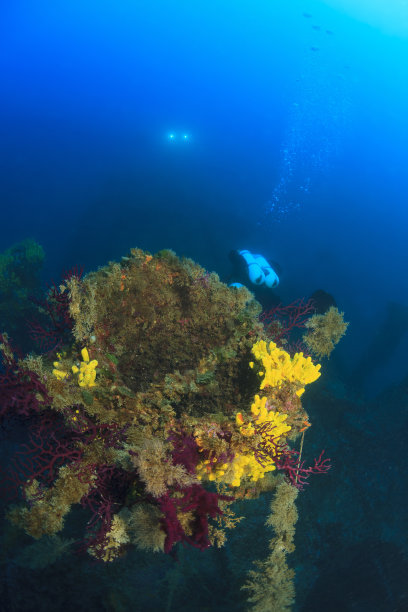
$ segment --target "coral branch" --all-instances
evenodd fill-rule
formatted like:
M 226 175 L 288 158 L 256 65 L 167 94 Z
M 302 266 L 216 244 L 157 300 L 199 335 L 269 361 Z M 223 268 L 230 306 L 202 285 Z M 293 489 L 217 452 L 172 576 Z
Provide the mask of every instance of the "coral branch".
M 159 507 L 164 516 L 161 520 L 162 529 L 166 532 L 166 539 L 164 545 L 164 552 L 169 553 L 177 542 L 186 542 L 195 547 L 202 550 L 210 546 L 208 535 L 208 519 L 224 514 L 218 504 L 219 500 L 232 500 L 232 497 L 206 491 L 201 485 L 195 484 L 179 492 L 184 494 L 182 497 L 175 497 L 167 493 L 159 499 Z M 191 535 L 187 535 L 179 519 L 180 513 L 192 513 L 192 519 L 189 526 L 191 530 Z
M 266 333 L 271 337 L 273 341 L 277 343 L 287 340 L 292 330 L 296 328 L 304 328 L 307 320 L 315 312 L 315 308 L 313 300 L 306 301 L 304 298 L 300 298 L 285 306 L 279 304 L 267 312 L 263 312 L 260 316 L 260 321 L 264 324 Z
M 327 473 L 331 467 L 331 462 L 329 458 L 323 459 L 324 450 L 320 453 L 319 457 L 314 459 L 314 465 L 305 468 L 305 462 L 300 460 L 300 452 L 290 448 L 286 443 L 279 441 L 272 436 L 268 436 L 268 422 L 257 429 L 257 433 L 262 434 L 262 440 L 255 452 L 255 458 L 262 467 L 266 466 L 272 459 L 277 469 L 283 471 L 288 481 L 299 490 L 302 490 L 307 481 L 312 474 Z
M 18 363 L 13 350 L 8 341 L 6 336 L 0 334 L 0 344 L 2 348 L 2 354 L 5 370 L 3 374 L 0 374 L 0 420 L 5 417 L 22 416 L 29 416 L 37 412 L 51 401 L 45 386 L 40 380 L 37 374 L 27 369 L 22 368 Z
M 65 284 L 74 277 L 80 280 L 83 273 L 83 267 L 75 267 L 70 270 L 65 272 L 59 286 L 54 282 L 49 286 L 46 298 L 41 300 L 31 295 L 31 301 L 38 306 L 40 311 L 46 316 L 43 322 L 35 321 L 27 321 L 31 338 L 43 349 L 49 352 L 57 350 L 64 340 L 67 331 L 70 332 L 73 326 L 73 321 L 70 315 L 69 309 L 70 299 L 68 291 L 66 289 Z

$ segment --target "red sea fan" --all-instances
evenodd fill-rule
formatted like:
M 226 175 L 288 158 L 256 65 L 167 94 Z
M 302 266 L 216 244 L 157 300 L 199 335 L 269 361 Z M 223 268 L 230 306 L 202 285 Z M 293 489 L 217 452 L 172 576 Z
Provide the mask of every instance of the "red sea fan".
M 0 377 L 0 418 L 18 416 L 30 416 L 37 412 L 51 401 L 49 397 L 45 386 L 41 381 L 36 373 L 24 368 L 19 365 L 12 349 L 6 336 L 0 334 L 0 342 L 5 348 L 2 355 L 3 358 L 4 370 Z
M 304 328 L 307 320 L 315 311 L 315 308 L 313 300 L 306 301 L 304 298 L 300 298 L 285 306 L 280 304 L 269 311 L 265 312 L 260 315 L 260 321 L 264 324 L 266 332 L 274 342 L 278 344 L 285 340 L 287 341 L 292 331 L 296 328 Z
M 84 273 L 82 268 L 75 267 L 64 273 L 59 287 L 53 282 L 49 288 L 45 299 L 38 299 L 32 296 L 31 301 L 37 305 L 44 316 L 42 320 L 30 321 L 27 322 L 31 338 L 45 351 L 50 352 L 58 349 L 65 339 L 66 333 L 71 331 L 73 326 L 73 321 L 70 315 L 69 309 L 70 301 L 69 294 L 65 287 L 65 283 L 75 276 L 79 281 Z
M 291 448 L 285 443 L 275 439 L 272 435 L 268 435 L 270 424 L 266 423 L 257 428 L 257 433 L 261 434 L 263 440 L 259 445 L 255 453 L 255 458 L 262 467 L 273 461 L 277 469 L 283 471 L 288 482 L 301 491 L 311 475 L 321 473 L 327 473 L 331 466 L 331 460 L 328 458 L 324 458 L 324 449 L 316 460 L 316 457 L 312 466 L 305 467 L 305 461 L 301 461 L 301 453 Z
M 168 492 L 159 499 L 159 507 L 164 516 L 161 521 L 161 525 L 166 534 L 164 549 L 166 553 L 170 553 L 174 545 L 178 542 L 185 542 L 201 550 L 207 549 L 210 545 L 208 534 L 208 522 L 209 518 L 214 518 L 218 515 L 222 515 L 223 513 L 218 504 L 219 500 L 232 500 L 233 498 L 229 496 L 222 495 L 208 491 L 198 484 L 194 484 L 184 489 L 178 491 L 184 495 L 181 497 L 172 497 Z M 186 534 L 177 515 L 181 512 L 185 513 L 190 512 L 193 516 L 190 526 L 192 530 L 191 536 Z

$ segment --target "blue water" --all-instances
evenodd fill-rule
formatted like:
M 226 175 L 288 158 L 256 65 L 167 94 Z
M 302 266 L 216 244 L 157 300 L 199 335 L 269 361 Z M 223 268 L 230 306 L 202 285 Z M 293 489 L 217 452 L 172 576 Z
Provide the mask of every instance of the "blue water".
M 44 283 L 60 277 L 63 270 L 82 264 L 86 272 L 120 257 L 136 245 L 153 253 L 165 247 L 192 258 L 224 279 L 230 275 L 229 250 L 248 247 L 279 263 L 283 271 L 277 295 L 284 304 L 322 289 L 331 294 L 351 325 L 327 366 L 327 406 L 307 407 L 320 430 L 315 435 L 328 449 L 337 468 L 315 492 L 312 486 L 302 495 L 298 530 L 304 534 L 296 551 L 298 610 L 407 610 L 406 573 L 408 548 L 402 514 L 407 501 L 403 484 L 407 466 L 403 434 L 407 424 L 408 285 L 407 281 L 408 173 L 408 8 L 404 2 L 375 3 L 364 3 L 358 12 L 351 2 L 310 0 L 200 1 L 15 1 L 0 8 L 0 252 L 24 238 L 33 238 L 45 248 Z M 200 555 L 190 580 L 204 582 L 201 610 L 227 609 L 204 595 L 217 576 L 222 591 L 222 557 Z M 128 603 L 106 603 L 106 610 L 146 610 L 148 604 Z M 14 575 L 3 589 L 5 610 L 13 610 Z M 102 609 L 92 593 L 86 605 L 68 598 L 70 609 Z M 154 589 L 154 572 L 145 567 L 140 589 Z M 29 588 L 48 589 L 39 577 Z M 51 575 L 55 585 L 62 581 L 60 570 Z M 92 567 L 92 579 L 104 581 Z M 229 609 L 242 609 L 237 598 Z M 220 565 L 212 574 L 207 564 Z M 248 555 L 247 570 L 255 557 Z

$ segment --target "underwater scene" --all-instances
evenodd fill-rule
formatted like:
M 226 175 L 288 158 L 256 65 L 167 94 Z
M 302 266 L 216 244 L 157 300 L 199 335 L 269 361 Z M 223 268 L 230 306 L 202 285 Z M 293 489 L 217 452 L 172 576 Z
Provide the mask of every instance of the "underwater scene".
M 15 0 L 0 6 L 0 565 L 0 612 L 408 612 L 407 472 L 408 398 L 408 2 L 393 0 Z

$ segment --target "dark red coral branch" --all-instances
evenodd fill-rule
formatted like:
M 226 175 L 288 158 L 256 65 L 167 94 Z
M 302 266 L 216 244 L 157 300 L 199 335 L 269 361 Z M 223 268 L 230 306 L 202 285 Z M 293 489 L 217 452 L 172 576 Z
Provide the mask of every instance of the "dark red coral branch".
M 133 475 L 114 465 L 89 465 L 87 468 L 89 482 L 94 473 L 97 477 L 90 490 L 81 500 L 81 505 L 86 508 L 91 512 L 91 517 L 88 522 L 88 534 L 80 549 L 80 553 L 91 547 L 94 555 L 99 561 L 104 558 L 107 539 L 107 535 L 111 528 L 114 514 L 118 512 L 124 504 L 132 483 Z
M 193 436 L 185 433 L 180 429 L 177 431 L 172 431 L 168 439 L 173 444 L 172 460 L 175 465 L 183 465 L 190 474 L 195 474 L 197 464 L 202 460 L 197 443 Z
M 207 549 L 210 545 L 208 534 L 208 522 L 209 518 L 214 518 L 218 515 L 222 515 L 223 513 L 218 504 L 220 500 L 232 500 L 232 497 L 219 494 L 207 491 L 200 484 L 194 484 L 186 488 L 177 490 L 184 495 L 181 497 L 175 497 L 168 493 L 159 498 L 159 507 L 164 516 L 161 520 L 161 526 L 166 535 L 164 549 L 166 553 L 170 553 L 174 545 L 179 542 L 185 542 L 201 550 Z M 181 512 L 185 513 L 191 512 L 193 516 L 190 526 L 193 534 L 187 535 L 184 530 L 178 517 Z
M 24 491 L 25 487 L 34 480 L 38 481 L 41 491 L 53 483 L 61 466 L 80 462 L 83 452 L 77 444 L 78 436 L 67 428 L 61 416 L 49 410 L 46 410 L 29 418 L 24 417 L 26 427 L 28 431 L 27 443 L 20 443 L 18 449 L 13 455 L 6 470 L 2 470 L 0 477 L 0 486 L 2 493 L 9 501 L 17 499 Z
M 0 421 L 6 417 L 23 416 L 30 416 L 49 404 L 51 400 L 45 386 L 40 380 L 37 374 L 20 366 L 16 359 L 15 354 L 6 337 L 0 335 L 0 343 L 6 346 L 6 350 L 2 354 L 4 366 L 4 371 L 0 376 Z
M 315 311 L 314 300 L 306 300 L 302 297 L 285 306 L 279 304 L 267 312 L 263 312 L 260 316 L 260 321 L 264 324 L 266 332 L 274 342 L 278 343 L 288 339 L 292 331 L 296 328 L 304 328 L 307 320 Z
M 277 469 L 283 471 L 288 482 L 300 490 L 304 487 L 311 475 L 321 473 L 327 473 L 331 466 L 331 462 L 329 458 L 323 459 L 324 449 L 316 460 L 316 457 L 312 466 L 305 467 L 305 461 L 301 461 L 300 453 L 294 449 L 292 449 L 285 443 L 274 438 L 272 434 L 268 436 L 269 430 L 269 422 L 257 428 L 257 432 L 262 436 L 262 441 L 258 446 L 255 452 L 255 458 L 262 467 L 264 467 L 273 461 Z
M 37 480 L 50 484 L 54 481 L 59 467 L 66 464 L 78 463 L 82 457 L 83 453 L 77 446 L 78 436 L 67 429 L 61 417 L 50 411 L 41 415 L 37 423 L 31 428 L 28 445 L 23 443 L 14 460 L 14 465 L 20 473 L 25 474 L 27 481 Z
M 64 340 L 67 332 L 71 331 L 73 326 L 73 322 L 69 311 L 70 299 L 68 291 L 63 287 L 57 286 L 56 282 L 52 282 L 44 299 L 39 299 L 33 296 L 31 298 L 32 302 L 36 304 L 44 316 L 41 322 L 39 320 L 27 322 L 31 338 L 43 349 L 49 352 L 57 350 Z M 62 285 L 74 277 L 80 280 L 83 273 L 83 268 L 75 267 L 64 273 L 61 283 Z

